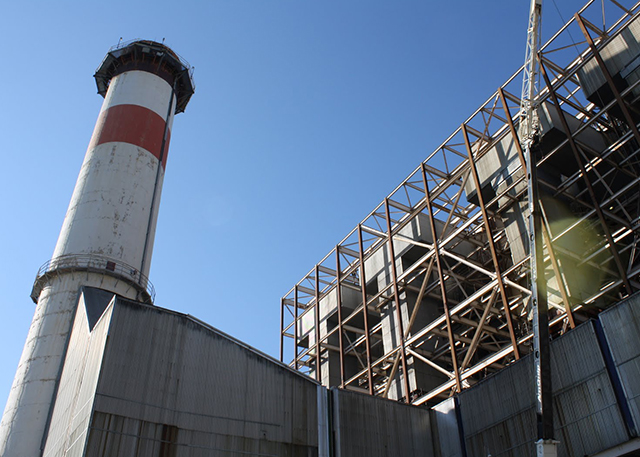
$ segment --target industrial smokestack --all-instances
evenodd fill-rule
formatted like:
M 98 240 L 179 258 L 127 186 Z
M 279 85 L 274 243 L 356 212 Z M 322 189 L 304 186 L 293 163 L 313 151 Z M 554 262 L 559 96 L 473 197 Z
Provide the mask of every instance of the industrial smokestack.
M 52 258 L 39 270 L 31 295 L 37 306 L 0 425 L 0 456 L 29 457 L 40 455 L 45 441 L 67 345 L 68 338 L 80 288 L 86 286 L 104 289 L 130 299 L 152 303 L 154 294 L 148 276 L 161 192 L 174 113 L 183 112 L 194 90 L 190 67 L 165 45 L 149 41 L 137 41 L 118 45 L 110 50 L 95 75 L 98 93 L 105 97 Z

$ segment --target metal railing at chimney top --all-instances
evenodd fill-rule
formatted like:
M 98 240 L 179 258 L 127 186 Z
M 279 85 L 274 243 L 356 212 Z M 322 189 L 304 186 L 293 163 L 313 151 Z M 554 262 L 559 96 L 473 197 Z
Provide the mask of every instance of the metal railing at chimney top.
M 32 290 L 31 295 L 32 300 L 37 303 L 38 298 L 42 290 L 48 281 L 53 277 L 62 273 L 80 271 L 102 274 L 110 276 L 123 281 L 134 287 L 142 296 L 141 302 L 149 303 L 153 303 L 155 296 L 155 291 L 154 287 L 146 276 L 141 273 L 138 269 L 118 260 L 103 256 L 94 254 L 83 254 L 79 255 L 65 255 L 57 257 L 48 261 L 39 268 Z

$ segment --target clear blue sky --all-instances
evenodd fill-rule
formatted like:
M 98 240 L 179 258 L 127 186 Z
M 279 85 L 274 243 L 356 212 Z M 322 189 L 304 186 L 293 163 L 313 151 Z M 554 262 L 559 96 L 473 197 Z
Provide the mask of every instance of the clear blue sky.
M 3 108 L 0 112 L 0 169 L 2 262 L 0 280 L 0 408 L 4 407 L 35 307 L 28 296 L 38 267 L 51 256 L 102 100 L 91 77 L 107 51 L 121 37 L 163 40 L 195 67 L 196 93 L 186 111 L 174 123 L 150 279 L 157 289 L 157 305 L 193 315 L 271 355 L 278 356 L 279 299 L 523 63 L 529 0 L 445 1 L 414 0 L 294 0 L 126 1 L 57 1 L 4 2 L 0 8 L 4 68 L 0 75 Z M 544 39 L 560 22 L 554 2 L 545 2 Z M 561 15 L 567 20 L 584 1 L 558 0 Z

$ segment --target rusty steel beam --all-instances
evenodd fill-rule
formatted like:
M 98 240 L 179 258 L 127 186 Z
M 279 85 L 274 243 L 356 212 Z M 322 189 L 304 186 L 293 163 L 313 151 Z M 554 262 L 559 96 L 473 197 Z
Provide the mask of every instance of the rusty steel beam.
M 449 379 L 455 379 L 455 374 L 443 368 L 437 364 L 415 350 L 411 349 L 412 348 L 407 348 L 407 352 L 409 353 L 431 367 L 449 377 Z M 426 351 L 421 351 L 424 352 Z
M 555 107 L 560 118 L 562 126 L 586 186 L 593 205 L 604 232 L 612 255 L 627 295 L 631 294 L 633 290 L 630 284 L 609 228 L 604 217 L 602 210 L 598 202 L 594 190 L 579 152 L 578 147 L 572 136 L 563 111 L 560 106 L 554 90 L 550 81 L 544 65 L 541 61 L 541 73 L 544 79 Z
M 366 277 L 364 257 L 364 247 L 361 224 L 358 224 L 358 231 L 359 258 L 360 266 L 360 280 L 363 308 L 364 334 L 365 338 L 366 358 L 366 362 L 369 390 L 369 394 L 373 396 L 374 392 L 373 377 L 371 363 L 371 350 L 368 313 L 366 285 Z
M 337 303 L 338 325 L 340 368 L 340 387 L 343 388 L 345 380 L 344 350 L 343 335 L 342 307 L 341 286 L 341 274 L 339 244 L 336 247 L 336 297 Z
M 299 326 L 298 319 L 298 287 L 297 284 L 294 288 L 294 367 L 297 371 L 298 367 L 298 342 L 299 338 L 298 331 Z
M 571 305 L 570 295 L 561 273 L 551 240 L 551 237 L 547 226 L 542 220 L 542 234 L 547 248 L 554 274 L 556 276 L 561 295 L 571 330 L 576 327 Z M 540 206 L 542 207 L 542 202 L 540 202 Z
M 390 389 L 391 385 L 391 381 L 395 376 L 397 372 L 401 358 L 397 353 L 396 355 L 390 373 L 388 374 L 387 381 L 383 395 L 384 398 L 388 398 L 388 393 Z
M 319 267 L 316 263 L 315 270 L 315 314 L 314 318 L 316 347 L 316 378 L 318 382 L 322 382 L 321 371 L 321 355 L 320 332 L 320 290 L 319 271 Z
M 520 141 L 518 133 L 516 129 L 504 94 L 504 90 L 502 88 L 498 88 L 498 93 L 503 106 L 506 116 L 509 129 L 512 135 L 518 156 L 523 170 L 526 175 L 526 162 Z
M 494 289 L 491 294 L 486 306 L 483 311 L 480 321 L 477 327 L 464 359 L 461 366 L 462 370 L 466 369 L 470 362 L 479 344 L 481 335 L 482 335 L 485 322 L 488 316 L 497 296 L 496 290 Z
M 281 326 L 280 333 L 280 362 L 284 363 L 284 338 L 285 334 L 284 313 L 284 308 L 285 306 L 284 302 L 284 298 L 281 299 L 280 314 L 280 328 Z
M 465 124 L 462 124 L 462 130 L 468 157 L 470 169 L 472 174 L 477 191 L 478 198 L 488 242 L 499 288 L 506 320 L 509 332 L 514 355 L 517 361 L 520 357 L 520 355 L 518 347 L 507 295 L 499 263 L 487 212 L 482 194 L 481 187 L 477 170 L 474 160 L 471 146 Z
M 390 213 L 389 200 L 387 197 L 385 200 L 385 212 L 388 234 L 388 247 L 392 272 L 393 292 L 398 323 L 398 334 L 400 341 L 400 358 L 402 363 L 402 367 L 404 380 L 404 387 L 407 403 L 411 403 L 410 395 L 410 391 L 406 358 L 405 341 L 402 320 L 402 316 L 401 305 L 399 297 L 399 293 L 397 269 L 395 259 L 395 250 L 393 244 L 393 239 Z M 389 378 L 388 383 L 392 380 Z
M 426 173 L 423 165 L 422 167 L 422 173 L 425 197 L 429 220 L 433 241 L 435 262 L 441 289 L 442 302 L 447 330 L 447 334 L 449 342 L 453 370 L 456 382 L 456 388 L 459 393 L 462 389 L 455 347 L 455 343 L 448 303 L 444 275 L 439 252 L 438 241 L 438 236 L 435 225 L 428 183 Z
M 435 258 L 432 257 L 429 262 L 429 263 L 425 272 L 425 276 L 421 286 L 419 290 L 415 305 L 413 310 L 406 330 L 405 331 L 405 338 L 408 338 L 414 323 L 417 316 L 418 310 L 420 309 L 422 301 L 423 300 L 434 263 Z

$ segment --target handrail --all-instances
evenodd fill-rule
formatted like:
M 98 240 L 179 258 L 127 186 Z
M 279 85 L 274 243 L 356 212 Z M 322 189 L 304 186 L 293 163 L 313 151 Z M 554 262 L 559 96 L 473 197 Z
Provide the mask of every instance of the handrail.
M 104 256 L 93 254 L 84 254 L 76 255 L 72 254 L 57 257 L 50 260 L 43 264 L 39 269 L 32 288 L 31 297 L 36 304 L 39 296 L 47 282 L 53 277 L 65 272 L 82 271 L 105 274 L 124 281 L 134 287 L 142 296 L 142 302 L 152 304 L 155 298 L 155 289 L 147 277 L 135 268 L 121 261 Z
M 119 41 L 118 44 L 111 46 L 108 53 L 119 50 L 119 49 L 123 49 L 135 43 L 142 43 L 146 42 L 155 44 L 163 46 L 167 48 L 170 52 L 184 67 L 187 71 L 194 88 L 195 88 L 195 83 L 193 79 L 194 68 L 190 64 L 186 59 L 176 52 L 171 48 L 164 44 L 164 41 L 160 43 L 152 41 L 139 38 L 135 38 L 125 41 Z

